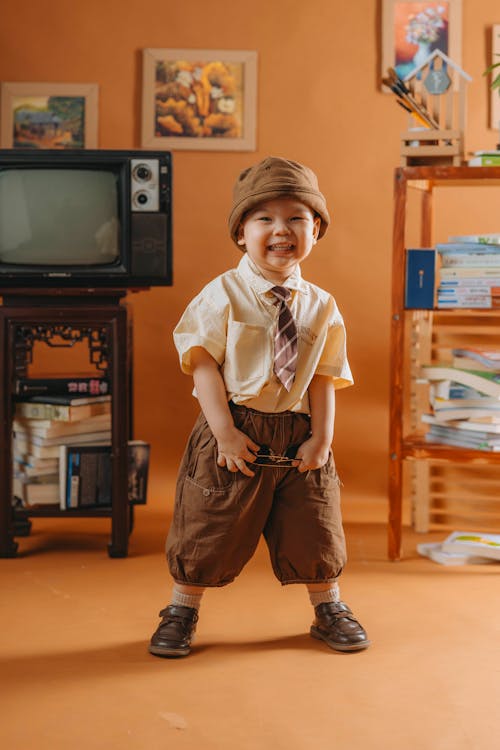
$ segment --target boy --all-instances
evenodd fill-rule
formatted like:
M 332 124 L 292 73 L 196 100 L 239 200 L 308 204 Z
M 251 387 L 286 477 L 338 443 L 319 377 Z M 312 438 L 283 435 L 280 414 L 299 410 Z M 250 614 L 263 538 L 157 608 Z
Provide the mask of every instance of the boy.
M 346 355 L 344 323 L 332 296 L 301 278 L 300 264 L 327 230 L 330 218 L 314 172 L 301 164 L 272 156 L 242 173 L 235 186 L 229 228 L 232 239 L 245 253 L 238 266 L 215 279 L 190 303 L 173 333 L 183 371 L 192 375 L 202 411 L 191 434 L 179 472 L 174 513 L 166 547 L 168 563 L 175 582 L 171 604 L 160 612 L 162 620 L 151 640 L 149 652 L 161 656 L 189 655 L 204 587 L 230 584 L 253 554 L 262 533 L 267 543 L 275 575 L 282 584 L 305 583 L 316 614 L 310 634 L 338 651 L 356 651 L 370 646 L 367 635 L 340 597 L 337 580 L 345 563 L 345 546 L 340 509 L 339 482 L 331 453 L 336 390 L 353 383 Z

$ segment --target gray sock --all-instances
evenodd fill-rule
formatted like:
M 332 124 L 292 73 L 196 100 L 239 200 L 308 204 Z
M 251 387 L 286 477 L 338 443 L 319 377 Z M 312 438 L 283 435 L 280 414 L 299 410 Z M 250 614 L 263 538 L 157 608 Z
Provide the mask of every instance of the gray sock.
M 337 582 L 333 582 L 328 590 L 317 592 L 309 592 L 309 597 L 312 605 L 315 607 L 322 603 L 336 602 L 340 602 L 340 593 L 339 586 Z
M 178 587 L 174 585 L 172 593 L 171 604 L 179 606 L 183 606 L 193 608 L 199 610 L 203 593 L 197 594 L 188 594 L 181 591 Z

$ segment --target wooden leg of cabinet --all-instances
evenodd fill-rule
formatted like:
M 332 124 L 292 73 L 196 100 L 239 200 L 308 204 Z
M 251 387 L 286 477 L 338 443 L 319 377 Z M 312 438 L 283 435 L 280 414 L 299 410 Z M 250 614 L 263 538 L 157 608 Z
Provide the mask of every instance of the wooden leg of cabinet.
M 416 532 L 424 533 L 429 531 L 430 511 L 430 494 L 429 490 L 430 474 L 430 465 L 428 460 L 411 461 L 412 481 L 412 517 L 413 527 Z
M 401 556 L 402 526 L 402 462 L 396 456 L 390 459 L 389 484 L 389 513 L 388 536 L 388 555 L 391 560 L 399 560 Z
M 0 520 L 0 558 L 11 558 L 16 557 L 17 553 L 18 545 L 13 538 L 13 529 L 6 516 L 6 513 L 2 513 L 2 517 Z M 4 504 L 4 510 L 6 510 L 8 504 Z M 11 512 L 9 503 L 8 508 L 8 512 Z

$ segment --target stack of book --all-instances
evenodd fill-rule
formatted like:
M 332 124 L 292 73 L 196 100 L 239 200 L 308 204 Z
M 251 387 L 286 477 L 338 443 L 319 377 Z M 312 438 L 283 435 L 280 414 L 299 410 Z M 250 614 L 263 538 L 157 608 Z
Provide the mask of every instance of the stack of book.
M 488 351 L 476 349 L 454 349 L 452 363 L 422 366 L 422 378 L 430 383 L 430 397 L 431 413 L 422 415 L 422 421 L 429 426 L 425 438 L 428 442 L 437 443 L 486 451 L 500 451 L 500 350 Z
M 485 563 L 500 562 L 500 535 L 476 532 L 453 531 L 443 542 L 423 543 L 417 545 L 417 549 L 420 554 L 427 557 L 440 564 L 449 565 L 483 564 Z
M 15 501 L 27 507 L 53 505 L 63 510 L 111 507 L 112 494 L 111 415 L 111 399 L 108 382 L 103 379 L 76 378 L 72 379 L 21 379 L 16 386 L 17 399 L 13 429 L 14 474 L 13 483 Z M 150 445 L 141 440 L 129 440 L 128 445 L 128 501 L 132 504 L 146 504 Z
M 102 445 L 89 444 L 69 445 L 61 445 L 59 455 L 59 471 L 58 498 L 60 509 L 65 510 L 110 507 L 112 498 L 112 469 L 111 444 Z M 128 500 L 130 504 L 146 504 L 150 447 L 148 443 L 138 440 L 129 440 L 128 445 Z
M 439 261 L 439 284 L 437 290 L 437 307 L 441 309 L 452 308 L 500 308 L 500 234 L 484 234 L 452 237 L 449 242 L 435 245 Z
M 59 458 L 61 446 L 110 443 L 111 437 L 111 395 L 77 395 L 88 389 L 90 382 L 96 383 L 96 393 L 100 394 L 99 385 L 108 389 L 107 383 L 94 379 L 79 378 L 79 389 L 74 396 L 67 390 L 77 381 L 66 379 L 22 380 L 17 385 L 18 400 L 16 404 L 13 428 L 14 494 L 25 506 L 59 503 Z M 43 395 L 25 395 L 34 393 Z

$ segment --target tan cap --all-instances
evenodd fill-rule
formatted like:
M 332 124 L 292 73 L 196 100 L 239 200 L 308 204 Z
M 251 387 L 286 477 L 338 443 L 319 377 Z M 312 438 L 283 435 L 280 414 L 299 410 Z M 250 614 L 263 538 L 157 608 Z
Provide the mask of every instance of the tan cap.
M 325 198 L 319 190 L 317 177 L 311 169 L 296 162 L 277 157 L 267 157 L 258 164 L 243 171 L 240 175 L 233 189 L 233 204 L 229 219 L 229 229 L 232 239 L 237 243 L 238 229 L 243 215 L 251 209 L 263 202 L 286 196 L 292 196 L 311 208 L 321 218 L 321 222 L 318 239 L 324 235 L 328 227 L 330 220 Z

